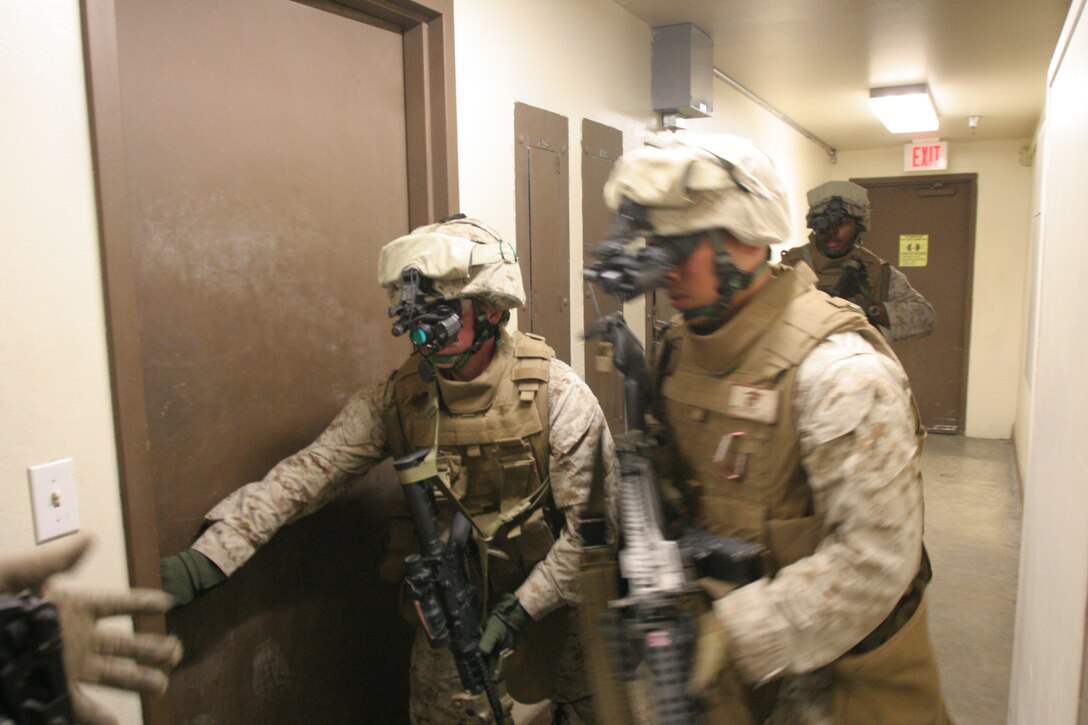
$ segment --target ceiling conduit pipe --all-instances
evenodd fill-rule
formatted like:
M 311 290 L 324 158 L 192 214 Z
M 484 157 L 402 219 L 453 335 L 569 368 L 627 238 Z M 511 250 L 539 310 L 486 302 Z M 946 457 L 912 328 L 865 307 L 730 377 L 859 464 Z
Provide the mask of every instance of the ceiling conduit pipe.
M 741 84 L 715 67 L 713 71 L 714 76 L 728 85 L 764 109 L 808 139 L 822 148 L 828 154 L 831 165 L 837 163 L 837 150 L 781 112 Z

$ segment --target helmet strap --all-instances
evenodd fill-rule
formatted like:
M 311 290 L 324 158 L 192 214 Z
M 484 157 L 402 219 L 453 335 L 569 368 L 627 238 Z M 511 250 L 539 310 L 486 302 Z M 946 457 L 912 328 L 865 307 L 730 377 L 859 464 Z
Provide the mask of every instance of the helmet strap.
M 768 264 L 766 259 L 753 271 L 740 270 L 735 264 L 725 245 L 723 231 L 715 229 L 707 232 L 715 253 L 715 269 L 719 280 L 718 299 L 709 305 L 682 311 L 682 316 L 697 332 L 715 329 L 724 321 L 726 311 L 735 293 L 749 287 L 755 278 L 761 274 Z
M 443 355 L 433 354 L 427 358 L 434 363 L 443 364 L 452 364 L 451 367 L 439 369 L 444 376 L 448 377 L 453 373 L 463 368 L 480 350 L 489 339 L 496 339 L 496 352 L 503 341 L 500 332 L 502 327 L 509 320 L 510 314 L 509 310 L 504 310 L 503 314 L 497 323 L 491 323 L 479 299 L 471 298 L 474 311 L 474 336 L 472 345 L 466 350 L 460 353 Z

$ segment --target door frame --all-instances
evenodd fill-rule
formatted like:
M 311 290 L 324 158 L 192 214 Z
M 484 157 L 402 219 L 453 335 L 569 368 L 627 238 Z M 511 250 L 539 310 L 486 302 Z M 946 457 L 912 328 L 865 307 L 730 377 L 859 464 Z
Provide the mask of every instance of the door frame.
M 122 114 L 115 0 L 81 0 L 82 28 L 99 239 L 106 312 L 106 326 L 120 492 L 130 581 L 135 587 L 161 587 L 154 484 L 148 449 L 149 431 L 142 371 L 135 260 L 131 231 L 126 173 L 126 151 Z M 409 225 L 414 229 L 458 210 L 456 119 L 454 68 L 453 0 L 297 0 L 309 6 L 358 18 L 360 12 L 377 20 L 374 24 L 403 35 Z M 173 722 L 173 709 L 167 698 L 144 699 L 144 719 L 150 723 Z M 164 615 L 134 617 L 137 631 L 166 632 Z
M 971 348 L 972 314 L 974 282 L 975 247 L 978 207 L 978 173 L 961 173 L 883 177 L 860 177 L 850 178 L 851 182 L 867 187 L 874 186 L 895 186 L 907 184 L 933 185 L 943 183 L 967 183 L 969 190 L 969 204 L 972 212 L 968 222 L 967 249 L 967 266 L 965 284 L 966 297 L 963 312 L 964 323 L 962 344 L 963 354 L 961 374 L 962 386 L 959 403 L 959 422 L 955 435 L 962 435 L 966 427 L 967 402 Z

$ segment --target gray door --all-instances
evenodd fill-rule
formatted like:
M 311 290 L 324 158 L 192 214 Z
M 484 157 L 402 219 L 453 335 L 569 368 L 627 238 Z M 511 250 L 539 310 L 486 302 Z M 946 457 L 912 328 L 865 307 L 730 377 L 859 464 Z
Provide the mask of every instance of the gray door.
M 356 389 L 380 381 L 408 352 L 404 343 L 390 338 L 386 297 L 376 285 L 375 261 L 381 244 L 407 231 L 444 193 L 426 192 L 427 203 L 410 205 L 413 134 L 406 93 L 421 86 L 406 67 L 414 41 L 390 10 L 382 20 L 344 7 L 332 12 L 287 0 L 116 0 L 111 18 L 99 3 L 88 7 L 103 226 L 130 549 L 137 583 L 155 584 L 157 555 L 184 550 L 200 531 L 204 512 L 237 486 L 259 479 L 274 463 L 312 441 Z M 401 495 L 388 469 L 381 469 L 315 514 L 283 529 L 222 587 L 168 617 L 168 627 L 186 643 L 186 658 L 172 680 L 168 697 L 152 704 L 150 722 L 406 722 L 409 627 L 398 615 L 397 591 L 376 578 L 386 528 L 384 510 Z M 116 31 L 115 73 L 102 66 L 111 20 Z
M 563 116 L 517 102 L 515 109 L 516 158 L 515 171 L 518 252 L 528 299 L 525 312 L 529 322 L 519 321 L 521 328 L 545 337 L 559 359 L 569 363 L 570 355 L 569 182 L 568 178 L 567 119 Z
M 909 375 L 925 427 L 933 433 L 963 433 L 965 415 L 971 308 L 971 288 L 976 202 L 976 174 L 963 174 L 852 180 L 868 189 L 872 208 L 871 230 L 864 235 L 865 245 L 886 261 L 898 267 L 908 278 L 912 286 L 934 306 L 937 318 L 936 331 L 929 337 L 897 341 L 892 345 Z

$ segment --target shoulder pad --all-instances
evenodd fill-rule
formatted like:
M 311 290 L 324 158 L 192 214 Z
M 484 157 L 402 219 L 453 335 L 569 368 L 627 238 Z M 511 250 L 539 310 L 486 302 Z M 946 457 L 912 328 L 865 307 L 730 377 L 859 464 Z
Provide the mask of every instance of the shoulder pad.
M 548 345 L 543 337 L 529 333 L 524 333 L 516 330 L 512 336 L 513 348 L 513 352 L 516 358 L 520 359 L 527 358 L 539 358 L 549 360 L 554 357 L 554 350 Z

